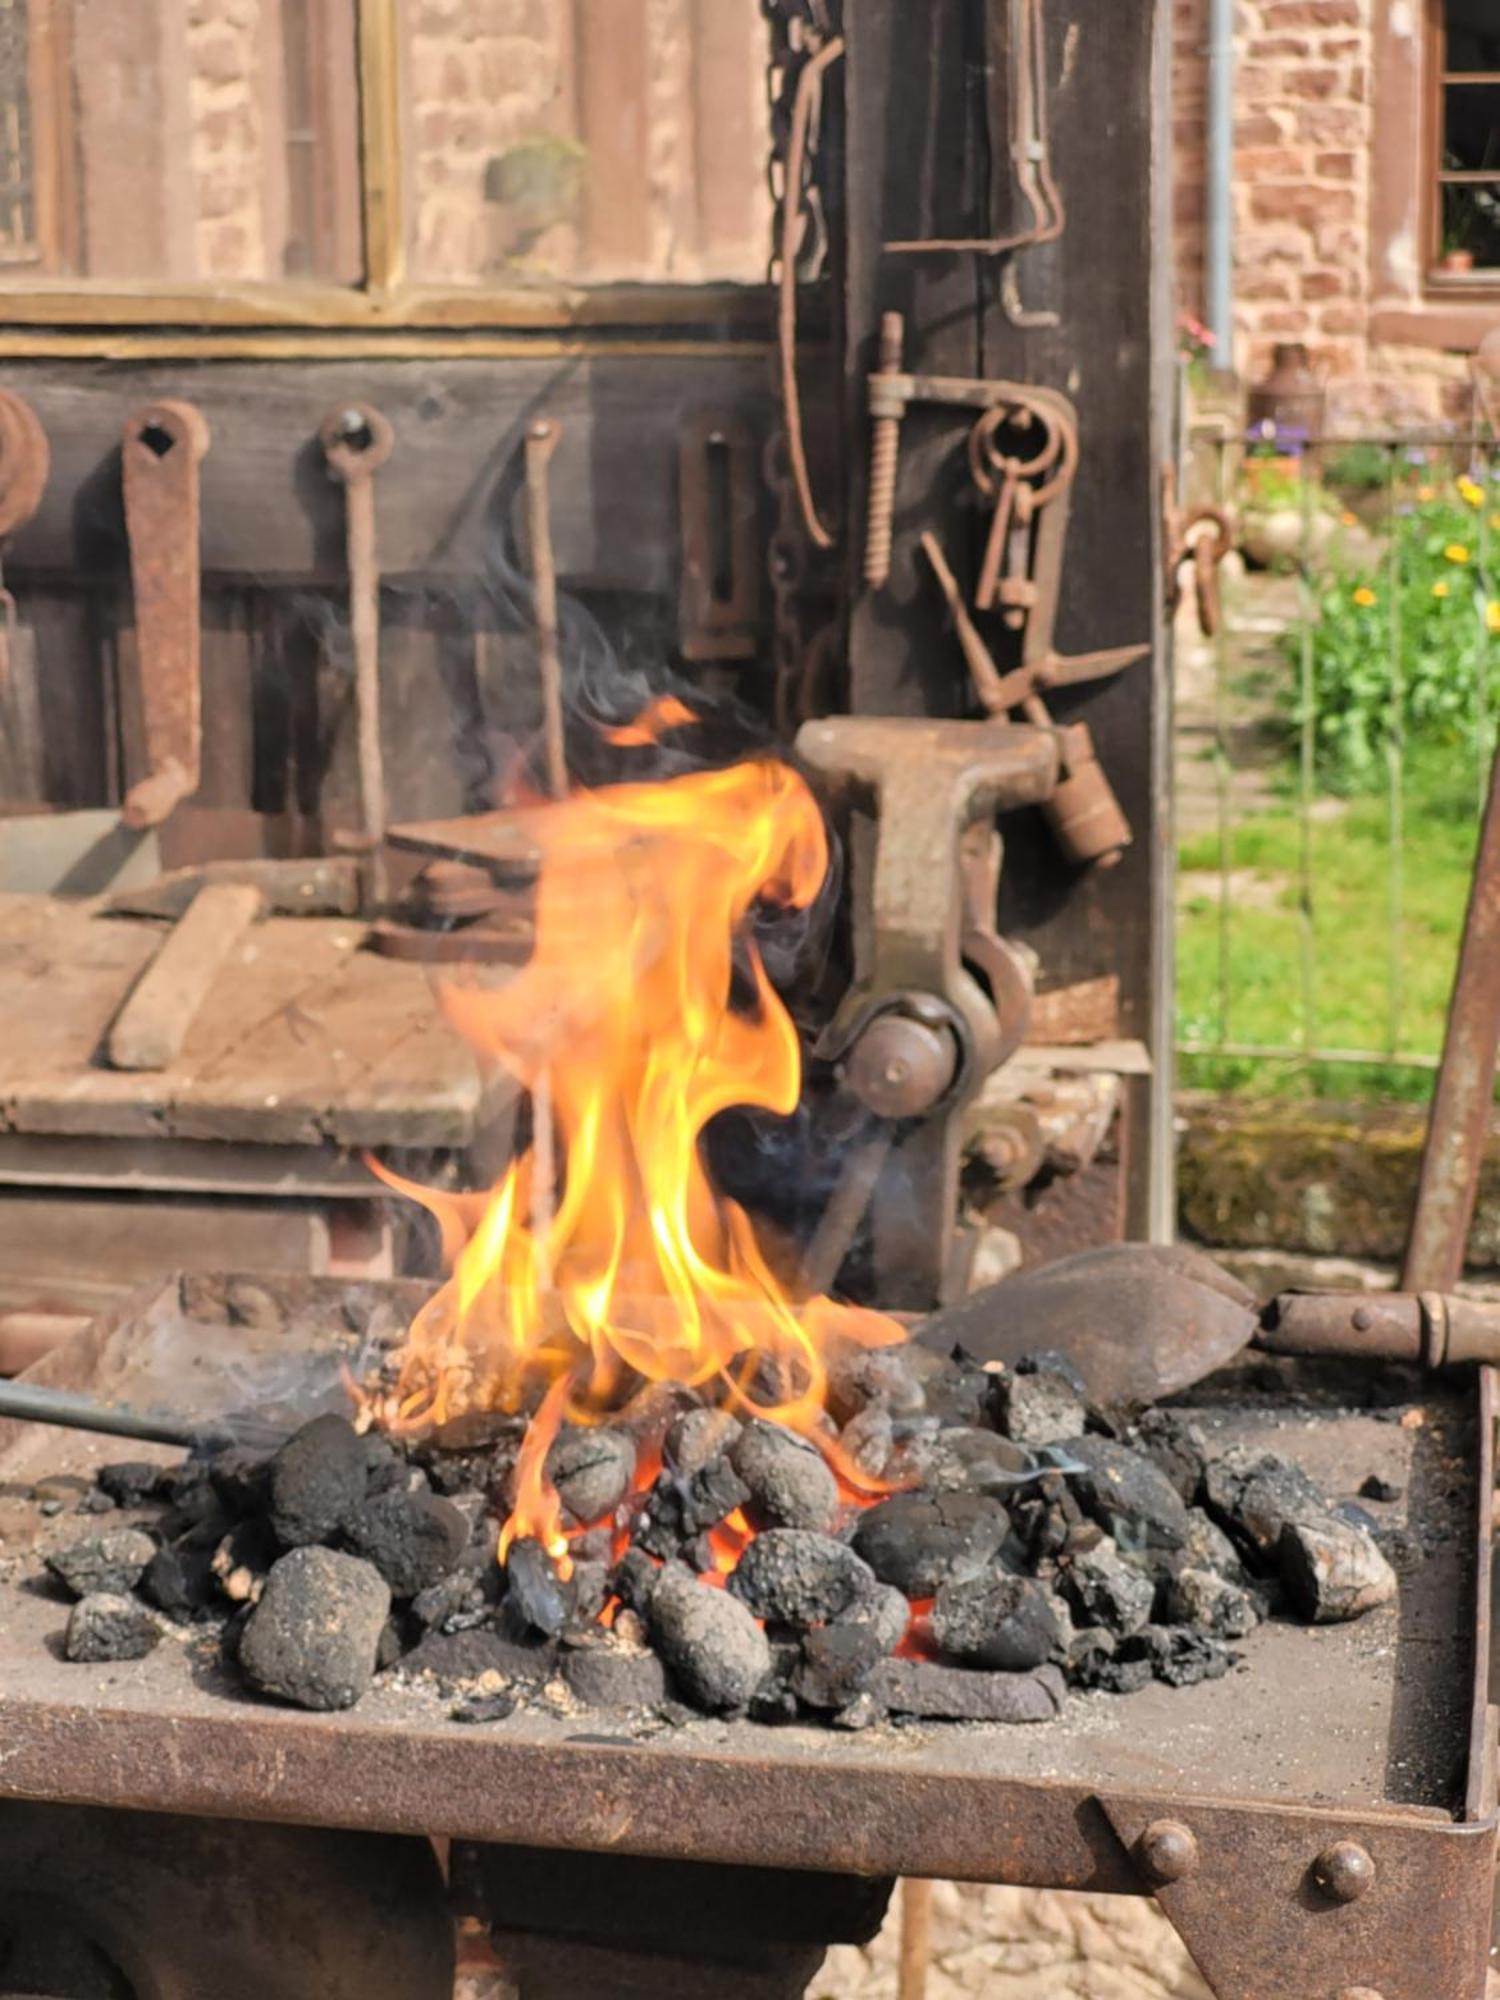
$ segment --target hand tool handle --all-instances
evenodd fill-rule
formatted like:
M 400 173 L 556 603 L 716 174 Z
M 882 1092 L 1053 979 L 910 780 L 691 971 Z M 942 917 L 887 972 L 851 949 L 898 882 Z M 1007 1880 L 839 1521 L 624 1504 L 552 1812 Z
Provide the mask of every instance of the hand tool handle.
M 350 594 L 350 629 L 355 662 L 357 746 L 365 876 L 370 899 L 377 903 L 385 899 L 386 877 L 383 851 L 386 815 L 380 704 L 379 655 L 379 571 L 372 476 L 390 457 L 395 437 L 388 419 L 369 405 L 351 405 L 329 413 L 319 431 L 330 474 L 345 485 L 346 549 Z

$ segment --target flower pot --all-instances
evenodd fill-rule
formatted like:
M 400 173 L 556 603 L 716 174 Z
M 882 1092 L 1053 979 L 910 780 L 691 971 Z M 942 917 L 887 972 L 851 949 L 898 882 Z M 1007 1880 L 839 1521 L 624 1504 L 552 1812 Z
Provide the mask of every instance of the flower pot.
M 1456 275 L 1472 273 L 1475 261 L 1473 251 L 1466 249 L 1452 249 L 1443 253 L 1440 262 L 1440 268 L 1445 274 Z
M 1308 522 L 1301 507 L 1295 505 L 1257 506 L 1252 503 L 1242 509 L 1240 517 L 1240 545 L 1251 561 L 1264 568 L 1274 568 L 1302 559 L 1305 530 L 1310 558 L 1318 560 L 1326 553 L 1335 533 L 1335 522 L 1325 511 L 1315 510 Z

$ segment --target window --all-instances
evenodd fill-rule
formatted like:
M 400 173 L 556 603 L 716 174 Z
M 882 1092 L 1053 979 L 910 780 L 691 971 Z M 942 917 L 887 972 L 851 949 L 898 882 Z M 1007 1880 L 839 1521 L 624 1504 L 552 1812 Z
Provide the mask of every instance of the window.
M 1436 0 L 1431 125 L 1435 162 L 1431 265 L 1437 282 L 1460 284 L 1478 279 L 1493 285 L 1500 276 L 1500 9 L 1494 0 Z
M 11 328 L 143 326 L 422 330 L 455 342 L 477 330 L 672 319 L 763 330 L 772 217 L 766 177 L 768 26 L 755 0 L 0 0 L 0 321 Z

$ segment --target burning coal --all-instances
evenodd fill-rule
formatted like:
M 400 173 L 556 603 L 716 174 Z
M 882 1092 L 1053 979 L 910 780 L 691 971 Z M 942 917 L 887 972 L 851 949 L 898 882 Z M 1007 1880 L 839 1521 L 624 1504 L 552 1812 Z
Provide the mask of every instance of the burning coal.
M 389 1385 L 363 1394 L 363 1415 L 392 1432 L 421 1432 L 476 1412 L 530 1413 L 499 1553 L 523 1536 L 537 1539 L 566 1574 L 571 1531 L 546 1460 L 563 1425 L 595 1424 L 645 1384 L 677 1384 L 738 1415 L 768 1419 L 816 1443 L 849 1490 L 880 1491 L 840 1450 L 826 1414 L 827 1360 L 834 1343 L 881 1346 L 901 1340 L 901 1328 L 877 1313 L 802 1293 L 741 1206 L 714 1186 L 703 1156 L 704 1133 L 716 1115 L 738 1107 L 787 1118 L 798 1106 L 803 1074 L 797 1028 L 769 976 L 754 931 L 757 911 L 809 908 L 829 871 L 829 845 L 818 803 L 789 765 L 769 757 L 665 780 L 582 791 L 526 815 L 539 849 L 533 955 L 511 984 L 497 990 L 454 985 L 444 993 L 446 1013 L 483 1059 L 500 1064 L 531 1097 L 533 1138 L 488 1194 L 453 1197 L 377 1171 L 437 1217 L 452 1274 L 412 1325 Z M 693 718 L 670 697 L 612 736 L 633 745 Z

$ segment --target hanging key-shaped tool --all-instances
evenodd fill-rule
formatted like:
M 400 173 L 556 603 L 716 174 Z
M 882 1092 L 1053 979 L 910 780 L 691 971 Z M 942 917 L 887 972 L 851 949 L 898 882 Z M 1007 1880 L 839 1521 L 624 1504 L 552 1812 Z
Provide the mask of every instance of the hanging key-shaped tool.
M 1014 604 L 1024 607 L 1025 634 L 1020 666 L 1002 675 L 974 623 L 958 583 L 935 536 L 924 532 L 921 545 L 950 609 L 977 694 L 990 715 L 1003 716 L 1017 709 L 1029 722 L 1055 731 L 1060 757 L 1060 779 L 1042 809 L 1065 856 L 1077 865 L 1114 866 L 1131 840 L 1131 828 L 1098 761 L 1088 724 L 1080 721 L 1057 727 L 1042 698 L 1042 690 L 1112 676 L 1149 652 L 1149 645 L 1112 648 L 1074 657 L 1057 653 L 1054 640 L 1073 478 L 1077 462 L 1076 429 L 1070 404 L 1054 391 L 1027 392 L 1055 423 L 1064 442 L 1052 476 L 1032 502 L 1037 519 L 1029 573 L 1025 597 L 1015 592 Z
M 362 885 L 367 903 L 380 904 L 386 894 L 385 837 L 386 811 L 380 704 L 379 653 L 379 605 L 380 575 L 377 552 L 373 476 L 390 458 L 394 442 L 393 428 L 383 414 L 368 404 L 348 404 L 330 412 L 319 427 L 319 437 L 330 474 L 345 487 L 346 545 L 350 600 L 350 626 L 355 668 L 355 703 L 361 830 L 353 844 L 362 856 Z
M 1077 423 L 1063 410 L 1041 398 L 1014 403 L 998 403 L 981 414 L 969 430 L 968 457 L 971 479 L 981 495 L 994 500 L 994 514 L 974 600 L 979 609 L 1002 608 L 1009 628 L 1020 630 L 1037 599 L 1031 573 L 1031 534 L 1036 515 L 1071 485 L 1078 464 Z M 1039 425 L 1040 445 L 1027 457 L 1003 448 L 1007 434 L 1026 435 Z
M 143 406 L 125 422 L 122 441 L 122 485 L 134 599 L 141 705 L 148 770 L 128 791 L 121 818 L 134 831 L 158 826 L 199 787 L 201 750 L 199 467 L 210 445 L 209 427 L 200 410 L 184 400 L 162 399 Z

